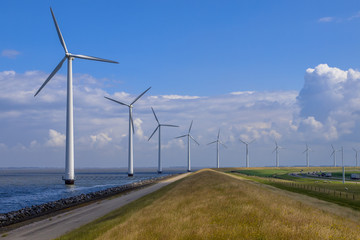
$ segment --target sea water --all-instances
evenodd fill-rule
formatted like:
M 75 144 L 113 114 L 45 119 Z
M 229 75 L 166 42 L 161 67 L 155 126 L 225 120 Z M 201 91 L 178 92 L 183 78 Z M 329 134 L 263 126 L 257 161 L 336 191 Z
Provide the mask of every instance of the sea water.
M 57 169 L 2 169 L 0 172 L 0 213 L 5 213 L 18 210 L 22 208 L 45 203 L 82 194 L 93 192 L 144 180 L 154 178 L 161 176 L 165 176 L 172 173 L 179 173 L 183 170 L 171 170 L 163 172 L 163 174 L 157 174 L 156 171 L 148 169 L 136 172 L 133 177 L 128 177 L 125 170 L 104 169 L 80 170 L 76 171 L 76 179 L 74 185 L 65 185 L 62 179 L 63 174 L 63 170 Z

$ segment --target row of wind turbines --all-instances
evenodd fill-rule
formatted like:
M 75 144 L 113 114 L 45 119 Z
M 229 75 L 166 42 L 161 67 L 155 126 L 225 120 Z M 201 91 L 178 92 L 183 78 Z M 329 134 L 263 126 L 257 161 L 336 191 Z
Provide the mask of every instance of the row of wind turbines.
M 48 77 L 34 95 L 35 98 L 41 91 L 56 74 L 61 68 L 66 59 L 67 61 L 67 93 L 66 128 L 66 143 L 65 166 L 65 175 L 62 177 L 66 184 L 74 184 L 75 180 L 74 165 L 74 136 L 73 113 L 73 88 L 72 65 L 72 61 L 76 58 L 117 64 L 118 62 L 101 58 L 78 54 L 71 54 L 68 50 L 52 9 L 50 6 L 50 10 L 57 33 L 61 44 L 64 50 L 65 55 Z M 125 106 L 129 108 L 129 122 L 128 167 L 128 176 L 133 176 L 134 173 L 133 168 L 133 139 L 134 127 L 132 111 L 133 109 L 133 105 L 152 87 L 149 87 L 137 97 L 129 104 L 105 96 L 106 99 Z M 157 123 L 158 124 L 154 131 L 151 135 L 148 140 L 152 138 L 154 134 L 158 131 L 158 173 L 162 173 L 161 152 L 161 131 L 162 127 L 179 127 L 176 125 L 166 124 L 160 123 L 160 122 L 153 108 L 151 108 Z M 175 138 L 182 138 L 186 137 L 188 142 L 187 166 L 187 170 L 191 172 L 190 147 L 191 141 L 194 141 L 198 146 L 199 144 L 191 134 L 193 122 L 192 120 L 187 134 Z M 220 145 L 226 148 L 225 144 L 220 141 L 220 129 L 219 131 L 216 140 L 207 144 L 207 145 L 216 144 L 216 165 L 218 169 L 220 165 L 219 160 L 219 149 Z M 240 140 L 246 147 L 246 167 L 249 167 L 249 145 L 254 142 L 254 140 L 247 142 L 240 139 Z M 276 152 L 276 166 L 279 167 L 279 150 L 283 148 L 275 142 L 275 148 L 273 152 Z M 307 166 L 309 166 L 309 153 L 310 149 L 307 144 L 305 150 L 307 162 Z M 334 156 L 334 166 L 336 166 L 336 150 L 332 145 L 333 151 L 331 156 Z M 356 151 L 356 166 L 357 164 L 357 157 L 358 151 Z
M 68 64 L 67 73 L 67 93 L 66 128 L 66 143 L 65 166 L 65 175 L 62 177 L 66 184 L 74 184 L 75 180 L 74 165 L 74 136 L 73 113 L 73 86 L 72 65 L 72 61 L 76 58 L 119 64 L 118 62 L 111 60 L 90 56 L 70 53 L 67 48 L 66 44 L 59 27 L 52 8 L 50 6 L 50 10 L 55 27 L 61 44 L 64 50 L 65 55 L 48 77 L 36 92 L 34 97 L 38 95 L 41 91 L 56 74 L 61 68 L 66 59 Z M 105 96 L 105 98 L 121 105 L 127 106 L 129 109 L 129 122 L 128 167 L 128 176 L 133 176 L 134 173 L 133 168 L 133 140 L 134 126 L 132 114 L 133 105 L 148 91 L 149 91 L 151 87 L 149 87 L 129 104 L 124 103 L 122 102 Z M 165 124 L 161 124 L 158 119 L 152 107 L 152 110 L 158 125 L 148 140 L 158 131 L 159 137 L 158 162 L 158 172 L 162 173 L 161 156 L 161 127 L 179 127 L 175 125 Z M 187 134 L 177 138 L 188 137 L 188 171 L 191 171 L 190 154 L 190 138 L 198 144 L 199 144 L 192 136 L 190 133 L 193 122 L 191 122 L 189 130 Z M 219 134 L 216 142 L 222 144 L 219 140 Z M 217 165 L 219 168 L 219 159 Z

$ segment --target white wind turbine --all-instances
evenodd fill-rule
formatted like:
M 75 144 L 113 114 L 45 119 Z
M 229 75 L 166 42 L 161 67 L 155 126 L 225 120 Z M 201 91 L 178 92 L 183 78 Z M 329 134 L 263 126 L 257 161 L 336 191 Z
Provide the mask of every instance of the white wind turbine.
M 63 58 L 41 86 L 35 94 L 34 97 L 39 93 L 52 78 L 60 69 L 66 59 L 68 60 L 67 83 L 67 106 L 66 129 L 66 150 L 65 171 L 65 175 L 63 178 L 66 184 L 74 184 L 75 179 L 74 168 L 74 146 L 73 123 L 73 96 L 72 65 L 72 61 L 76 58 L 91 60 L 113 63 L 119 63 L 114 61 L 90 56 L 82 55 L 72 54 L 68 51 L 64 40 L 56 20 L 53 12 L 51 8 L 50 9 L 52 16 L 56 29 L 60 42 L 65 52 L 65 56 Z
M 226 145 L 221 142 L 219 138 L 220 133 L 220 129 L 219 129 L 217 137 L 217 140 L 209 143 L 206 145 L 214 144 L 212 143 L 217 143 L 217 168 L 219 168 L 219 144 L 223 145 L 226 149 L 227 148 Z
M 161 156 L 161 127 L 180 127 L 176 125 L 162 124 L 161 125 L 157 117 L 153 108 L 151 107 L 153 113 L 156 120 L 158 124 L 158 125 L 154 131 L 149 138 L 148 141 L 150 140 L 157 130 L 158 130 L 158 135 L 159 133 L 158 140 L 158 172 L 159 174 L 162 173 Z
M 133 104 L 143 96 L 151 87 L 150 87 L 141 94 L 132 102 L 129 104 L 124 103 L 105 96 L 105 98 L 109 100 L 128 107 L 129 109 L 129 141 L 128 148 L 129 146 L 128 153 L 128 176 L 133 176 L 134 172 L 133 171 L 133 140 L 134 126 L 132 114 Z
M 333 150 L 330 156 L 333 156 L 334 160 L 334 167 L 336 167 L 336 152 L 341 150 L 336 150 L 332 144 L 331 145 L 331 146 Z
M 345 172 L 344 159 L 343 154 L 344 156 L 343 152 L 344 153 L 343 147 L 340 148 L 342 149 L 338 150 L 342 152 L 342 182 L 344 185 L 345 181 Z
M 279 151 L 280 149 L 284 149 L 284 148 L 278 145 L 276 141 L 275 142 L 275 147 L 273 151 L 273 153 L 276 152 L 276 167 L 279 167 Z
M 249 142 L 244 141 L 240 139 L 239 139 L 242 143 L 246 145 L 246 166 L 248 169 L 249 165 L 249 153 L 248 148 L 249 144 L 253 143 L 255 140 L 255 139 Z
M 190 172 L 191 172 L 191 168 L 190 155 L 190 142 L 191 144 L 190 139 L 191 139 L 198 145 L 200 145 L 192 136 L 190 133 L 192 126 L 193 122 L 192 120 L 188 133 L 186 134 L 175 138 L 178 138 L 187 137 L 188 141 L 188 166 L 187 171 Z
M 308 168 L 309 166 L 309 151 L 313 151 L 312 150 L 309 146 L 308 148 L 308 144 L 306 144 L 306 148 L 304 152 L 303 150 L 303 153 L 306 153 L 306 162 Z
M 355 152 L 356 165 L 354 166 L 358 167 L 358 149 L 357 151 L 354 147 L 353 149 Z

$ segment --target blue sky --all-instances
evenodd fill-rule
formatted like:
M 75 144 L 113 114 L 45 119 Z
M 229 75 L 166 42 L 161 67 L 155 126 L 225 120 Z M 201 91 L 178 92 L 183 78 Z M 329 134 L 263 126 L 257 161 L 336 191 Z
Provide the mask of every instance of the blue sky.
M 358 56 L 360 35 L 356 30 L 360 21 L 358 17 L 348 20 L 359 12 L 359 1 L 117 1 L 14 1 L 1 1 L 0 6 L 2 10 L 0 18 L 2 33 L 1 48 L 18 50 L 21 54 L 15 59 L 0 58 L 1 69 L 14 69 L 18 72 L 32 70 L 51 71 L 62 57 L 62 52 L 49 11 L 49 5 L 52 6 L 67 44 L 70 51 L 118 60 L 121 65 L 115 66 L 84 61 L 77 61 L 74 72 L 90 74 L 97 78 L 105 78 L 115 81 L 119 90 L 137 91 L 149 85 L 153 86 L 153 94 L 170 94 L 216 95 L 241 90 L 281 90 L 300 89 L 303 83 L 304 69 L 323 63 L 343 68 L 358 68 L 356 61 Z M 335 18 L 330 22 L 322 22 L 318 20 L 327 17 Z
M 0 167 L 19 166 L 63 166 L 65 123 L 65 91 L 66 64 L 35 99 L 33 95 L 64 55 L 49 10 L 52 6 L 69 51 L 75 54 L 83 54 L 119 61 L 118 65 L 76 59 L 73 64 L 75 109 L 75 151 L 77 167 L 125 167 L 127 155 L 127 110 L 103 99 L 104 95 L 128 102 L 148 87 L 153 87 L 136 106 L 134 113 L 137 130 L 135 140 L 135 166 L 156 166 L 156 140 L 146 141 L 156 125 L 150 105 L 166 123 L 180 125 L 179 129 L 164 130 L 164 156 L 169 159 L 163 166 L 185 166 L 185 141 L 172 139 L 186 132 L 190 122 L 194 120 L 193 135 L 203 144 L 193 152 L 195 166 L 213 166 L 215 150 L 205 144 L 214 140 L 221 127 L 223 140 L 229 147 L 223 154 L 223 164 L 229 166 L 243 166 L 244 149 L 238 139 L 250 140 L 255 139 L 254 146 L 257 150 L 253 157 L 255 166 L 272 166 L 275 155 L 271 154 L 275 139 L 287 149 L 281 157 L 284 165 L 302 165 L 305 156 L 301 154 L 306 141 L 314 150 L 315 165 L 331 164 L 329 144 L 345 145 L 349 165 L 353 160 L 352 147 L 360 147 L 358 139 L 360 103 L 359 43 L 360 5 L 358 1 L 70 1 L 48 1 L 2 0 L 0 4 L 0 28 L 3 33 L 0 39 L 0 110 Z M 102 164 L 97 163 L 99 158 L 106 158 Z

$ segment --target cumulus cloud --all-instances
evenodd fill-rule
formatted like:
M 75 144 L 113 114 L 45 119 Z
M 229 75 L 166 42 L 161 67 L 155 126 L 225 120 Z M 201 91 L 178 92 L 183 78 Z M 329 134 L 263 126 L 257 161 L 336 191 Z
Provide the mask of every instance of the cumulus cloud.
M 47 146 L 56 147 L 61 147 L 65 146 L 65 142 L 66 138 L 65 135 L 58 132 L 56 130 L 50 129 L 49 132 L 49 138 L 47 142 L 46 143 Z
M 352 69 L 344 70 L 334 67 L 330 67 L 326 64 L 321 64 L 313 68 L 306 69 L 305 81 L 304 85 L 297 98 L 300 108 L 299 117 L 300 121 L 299 128 L 302 132 L 313 132 L 322 133 L 323 138 L 330 140 L 335 140 L 344 135 L 352 135 L 357 128 L 360 115 L 360 72 Z M 321 137 L 318 134 L 313 136 Z
M 16 50 L 10 49 L 6 49 L 1 52 L 1 56 L 12 59 L 15 59 L 19 54 L 20 56 L 20 52 Z

